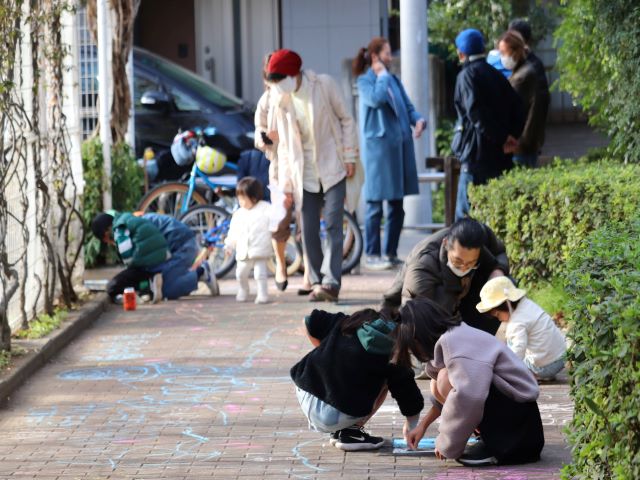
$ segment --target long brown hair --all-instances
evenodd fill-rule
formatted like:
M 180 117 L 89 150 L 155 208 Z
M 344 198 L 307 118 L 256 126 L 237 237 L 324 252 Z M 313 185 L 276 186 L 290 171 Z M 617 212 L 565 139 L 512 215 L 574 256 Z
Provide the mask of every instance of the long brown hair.
M 371 55 L 374 54 L 379 55 L 384 46 L 389 43 L 387 39 L 383 37 L 374 37 L 366 48 L 360 48 L 356 56 L 352 62 L 352 71 L 354 78 L 365 72 L 367 68 L 371 65 Z
M 513 59 L 518 63 L 522 62 L 526 57 L 527 55 L 527 49 L 526 44 L 522 36 L 518 31 L 514 30 L 508 30 L 500 37 L 499 42 L 504 42 L 509 48 L 512 51 Z

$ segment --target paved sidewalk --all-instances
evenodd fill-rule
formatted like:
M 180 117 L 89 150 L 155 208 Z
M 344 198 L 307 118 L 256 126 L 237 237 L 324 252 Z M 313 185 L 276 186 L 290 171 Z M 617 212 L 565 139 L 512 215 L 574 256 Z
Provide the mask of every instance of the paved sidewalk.
M 140 307 L 136 312 L 125 312 L 113 305 L 96 323 L 29 380 L 0 412 L 0 478 L 77 479 L 322 478 L 375 478 L 494 479 L 513 480 L 558 478 L 561 465 L 571 459 L 559 429 L 569 421 L 572 409 L 565 382 L 542 386 L 540 404 L 547 439 L 541 462 L 532 465 L 470 470 L 451 461 L 441 462 L 432 457 L 394 457 L 388 447 L 378 452 L 345 453 L 329 445 L 326 436 L 309 431 L 297 404 L 288 369 L 311 347 L 301 331 L 301 318 L 313 306 L 294 294 L 302 278 L 295 277 L 286 293 L 276 295 L 270 305 L 239 304 L 234 301 L 235 281 L 222 280 L 222 298 L 194 295 L 184 300 Z M 392 277 L 388 272 L 345 277 L 342 297 L 339 306 L 324 305 L 327 309 L 352 311 L 367 306 L 375 306 Z M 401 437 L 403 418 L 391 399 L 368 424 L 372 432 L 387 437 Z M 428 434 L 434 435 L 436 426 L 431 427 Z

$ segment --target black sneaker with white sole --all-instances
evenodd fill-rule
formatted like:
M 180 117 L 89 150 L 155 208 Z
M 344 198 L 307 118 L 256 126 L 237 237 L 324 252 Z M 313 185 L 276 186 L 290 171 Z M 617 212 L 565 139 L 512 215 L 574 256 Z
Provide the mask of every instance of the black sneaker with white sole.
M 355 427 L 355 426 L 339 431 L 338 438 L 334 446 L 339 449 L 346 451 L 350 451 L 373 450 L 381 448 L 384 443 L 384 439 L 381 437 L 375 437 L 370 435 L 361 427 Z
M 335 446 L 339 438 L 340 433 L 341 431 L 339 430 L 337 431 L 332 433 L 331 432 L 329 441 L 330 445 Z
M 497 465 L 498 461 L 488 450 L 484 442 L 480 438 L 475 444 L 467 446 L 461 456 L 456 460 L 463 465 L 473 467 L 488 466 Z

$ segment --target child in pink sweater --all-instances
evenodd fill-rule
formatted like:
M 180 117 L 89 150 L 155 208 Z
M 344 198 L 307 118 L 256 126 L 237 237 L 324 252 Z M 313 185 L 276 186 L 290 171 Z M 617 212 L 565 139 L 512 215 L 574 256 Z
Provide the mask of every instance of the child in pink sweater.
M 466 466 L 527 463 L 538 460 L 544 444 L 542 424 L 536 400 L 540 391 L 533 375 L 519 358 L 504 344 L 488 333 L 468 326 L 457 317 L 452 317 L 435 303 L 427 299 L 408 301 L 400 312 L 400 321 L 397 332 L 394 361 L 401 365 L 410 365 L 410 353 L 426 364 L 427 373 L 432 379 L 432 402 L 434 406 L 407 437 L 408 445 L 415 447 L 435 418 L 441 416 L 439 434 L 436 439 L 436 457 L 454 459 Z M 466 447 L 469 436 L 479 430 L 481 439 L 472 446 Z

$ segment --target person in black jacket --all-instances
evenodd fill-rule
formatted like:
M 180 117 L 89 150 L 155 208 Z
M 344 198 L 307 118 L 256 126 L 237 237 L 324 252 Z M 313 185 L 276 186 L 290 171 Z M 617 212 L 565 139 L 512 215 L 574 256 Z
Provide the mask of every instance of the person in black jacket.
M 468 29 L 461 32 L 455 40 L 459 58 L 464 65 L 456 80 L 454 100 L 458 118 L 452 143 L 452 150 L 461 162 L 461 172 L 459 180 L 455 219 L 460 219 L 468 214 L 469 208 L 467 189 L 469 183 L 476 185 L 484 184 L 489 179 L 497 177 L 513 166 L 510 154 L 517 148 L 517 139 L 523 130 L 524 116 L 522 102 L 505 77 L 485 61 L 484 39 L 481 33 L 474 29 Z
M 397 402 L 401 412 L 406 418 L 403 430 L 405 437 L 417 424 L 424 402 L 422 395 L 415 382 L 411 368 L 395 365 L 389 362 L 395 343 L 393 333 L 397 324 L 380 312 L 370 309 L 365 309 L 348 316 L 342 313 L 334 314 L 319 310 L 315 310 L 303 320 L 308 337 L 315 348 L 291 368 L 291 376 L 296 386 L 297 397 L 311 429 L 331 434 L 330 443 L 345 451 L 380 449 L 384 442 L 383 438 L 369 435 L 363 427 L 383 403 L 388 391 Z

